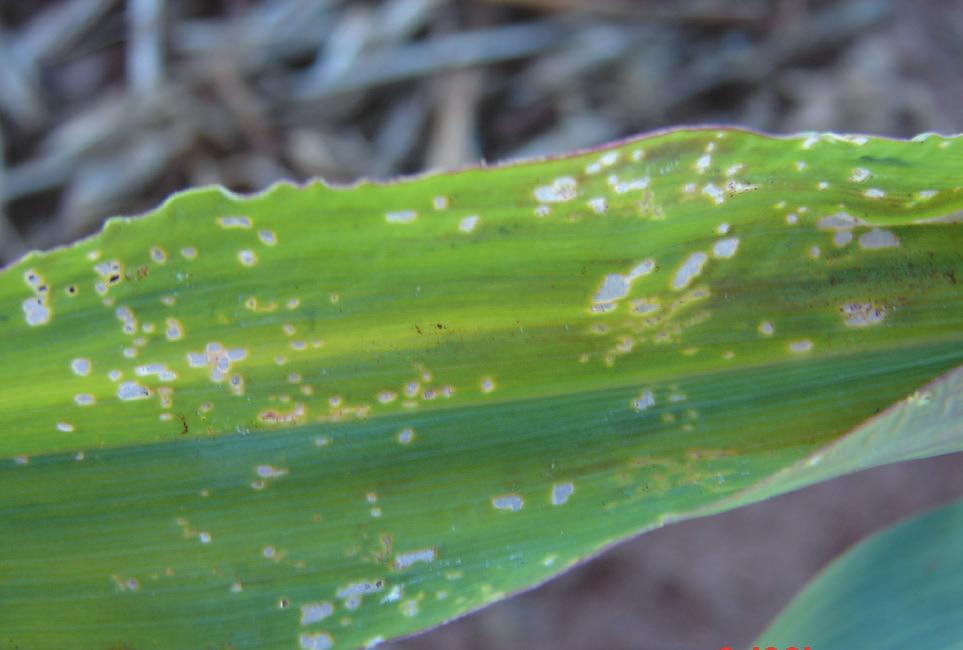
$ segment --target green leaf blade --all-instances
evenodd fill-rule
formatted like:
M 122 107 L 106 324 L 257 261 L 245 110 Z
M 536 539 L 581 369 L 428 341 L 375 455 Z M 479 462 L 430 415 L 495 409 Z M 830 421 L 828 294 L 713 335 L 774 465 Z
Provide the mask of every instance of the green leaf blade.
M 89 647 L 190 647 L 199 635 L 212 647 L 353 647 L 426 628 L 538 582 L 630 534 L 722 504 L 789 489 L 763 479 L 782 476 L 893 403 L 963 363 L 960 237 L 960 140 L 932 137 L 906 142 L 824 136 L 776 139 L 738 131 L 674 131 L 580 156 L 344 189 L 281 186 L 247 199 L 209 188 L 176 196 L 145 219 L 111 222 L 102 234 L 66 250 L 30 256 L 0 276 L 3 393 L 0 397 L 0 500 L 3 628 L 38 647 L 57 647 L 80 634 Z M 21 305 L 44 285 L 49 322 L 31 326 Z M 791 479 L 793 487 L 817 474 L 809 468 Z M 942 451 L 961 448 L 957 431 Z

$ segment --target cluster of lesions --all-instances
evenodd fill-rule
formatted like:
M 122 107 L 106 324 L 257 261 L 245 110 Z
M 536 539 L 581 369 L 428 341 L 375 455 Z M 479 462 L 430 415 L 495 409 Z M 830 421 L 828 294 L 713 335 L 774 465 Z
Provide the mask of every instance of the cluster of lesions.
M 95 355 L 99 372 L 104 372 L 113 386 L 106 393 L 99 376 L 90 377 L 94 369 L 94 360 L 88 355 L 81 355 L 67 362 L 73 374 L 89 384 L 78 388 L 73 401 L 76 407 L 91 407 L 110 397 L 120 402 L 140 401 L 157 396 L 160 420 L 174 420 L 177 414 L 187 431 L 186 419 L 182 412 L 175 414 L 174 399 L 177 386 L 191 368 L 204 368 L 213 384 L 226 385 L 235 396 L 245 395 L 244 376 L 233 367 L 247 358 L 249 352 L 243 346 L 227 346 L 218 341 L 209 341 L 198 351 L 184 352 L 177 348 L 160 346 L 162 342 L 175 343 L 189 338 L 183 319 L 189 315 L 177 303 L 183 289 L 175 287 L 160 297 L 163 313 L 158 314 L 139 299 L 137 311 L 123 298 L 135 298 L 129 291 L 115 296 L 112 290 L 120 285 L 141 280 L 149 276 L 151 267 L 161 267 L 170 263 L 170 256 L 163 246 L 156 244 L 148 248 L 145 264 L 128 266 L 122 259 L 106 257 L 101 249 L 93 248 L 84 254 L 93 273 L 93 292 L 105 309 L 119 321 L 122 344 L 118 347 L 124 359 L 112 360 L 102 354 Z M 47 324 L 52 314 L 49 298 L 49 286 L 38 271 L 30 270 L 25 278 L 39 298 L 24 306 L 27 323 L 33 326 Z M 254 224 L 247 216 L 232 216 L 217 219 L 222 227 L 248 229 Z M 199 256 L 198 248 L 188 245 L 181 248 L 182 264 L 189 264 Z M 278 243 L 273 231 L 262 230 L 257 235 L 263 245 L 272 247 Z M 71 417 L 66 417 L 56 426 L 59 431 L 75 431 Z M 71 283 L 65 289 L 66 295 L 72 297 L 82 293 L 80 283 Z M 198 413 L 210 411 L 214 405 L 209 401 L 198 408 Z M 296 308 L 300 301 L 288 301 L 287 308 Z
M 53 312 L 50 290 L 50 286 L 45 278 L 35 269 L 29 269 L 24 274 L 24 280 L 32 292 L 32 296 L 22 301 L 22 308 L 27 326 L 34 327 L 45 325 L 50 322 Z
M 687 330 L 708 320 L 712 313 L 703 304 L 712 295 L 710 282 L 700 282 L 705 271 L 713 264 L 725 263 L 736 255 L 741 241 L 731 233 L 731 225 L 722 222 L 715 229 L 716 239 L 702 249 L 692 251 L 677 263 L 668 279 L 662 274 L 655 273 L 660 265 L 654 257 L 644 258 L 623 272 L 606 274 L 592 296 L 587 310 L 589 315 L 598 319 L 589 326 L 589 333 L 613 343 L 598 356 L 607 365 L 613 365 L 618 357 L 631 353 L 640 343 L 665 344 L 682 342 Z M 587 361 L 589 356 L 583 355 L 581 361 Z
M 624 499 L 607 503 L 607 509 L 614 509 L 626 505 L 626 501 L 649 500 L 660 495 L 665 495 L 682 486 L 692 486 L 708 494 L 727 494 L 740 487 L 731 482 L 740 479 L 744 473 L 730 465 L 725 461 L 739 455 L 739 450 L 722 447 L 704 447 L 694 446 L 680 453 L 664 454 L 643 454 L 632 457 L 622 470 L 614 475 L 615 482 L 623 489 Z
M 595 156 L 573 160 L 570 171 L 548 179 L 541 179 L 532 186 L 530 195 L 534 202 L 533 213 L 537 219 L 548 219 L 561 216 L 571 221 L 576 221 L 608 215 L 625 217 L 640 216 L 655 219 L 665 218 L 663 208 L 655 199 L 652 179 L 666 171 L 656 162 L 648 161 L 643 145 L 639 145 L 607 150 Z M 575 166 L 585 159 L 589 161 L 580 168 Z

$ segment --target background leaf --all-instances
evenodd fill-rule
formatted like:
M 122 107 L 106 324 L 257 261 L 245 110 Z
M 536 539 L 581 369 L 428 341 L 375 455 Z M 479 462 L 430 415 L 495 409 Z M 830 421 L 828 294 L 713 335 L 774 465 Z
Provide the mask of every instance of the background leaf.
M 738 131 L 705 129 L 669 132 L 579 156 L 346 189 L 281 185 L 248 199 L 213 188 L 178 195 L 145 219 L 111 221 L 101 235 L 65 250 L 28 256 L 0 278 L 3 395 L 0 399 L 0 490 L 3 626 L 17 643 L 53 648 L 81 641 L 88 647 L 354 647 L 425 628 L 547 578 L 613 542 L 661 523 L 742 503 L 864 465 L 961 449 L 959 428 L 946 427 L 961 356 L 959 140 L 930 136 L 907 142 L 829 135 L 779 139 Z M 930 423 L 932 446 L 907 441 L 906 416 Z M 918 395 L 883 410 L 942 375 Z
M 871 647 L 882 649 L 916 647 L 963 648 L 963 626 L 958 605 L 963 599 L 963 555 L 963 501 L 956 501 L 893 526 L 859 544 L 841 556 L 814 578 L 759 638 L 755 645 L 787 646 L 792 645 L 828 648 Z

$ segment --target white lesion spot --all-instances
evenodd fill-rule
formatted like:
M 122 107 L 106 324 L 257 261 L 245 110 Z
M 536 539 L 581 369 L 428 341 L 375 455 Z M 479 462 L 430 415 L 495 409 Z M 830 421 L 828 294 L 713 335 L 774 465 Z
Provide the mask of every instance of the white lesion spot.
M 871 250 L 899 247 L 900 243 L 898 238 L 890 231 L 875 228 L 861 235 L 858 241 L 860 247 L 864 249 Z
M 240 229 L 249 229 L 253 226 L 252 221 L 248 216 L 223 216 L 217 218 L 217 222 L 222 228 L 229 229 L 233 228 Z
M 600 172 L 605 168 L 613 166 L 618 161 L 619 155 L 618 151 L 608 151 L 601 155 L 598 161 L 588 164 L 585 168 L 586 174 L 592 175 Z
M 183 247 L 180 252 L 183 258 L 190 260 L 196 259 L 198 255 L 198 252 L 196 248 L 192 246 Z
M 774 331 L 774 324 L 770 321 L 764 321 L 759 324 L 757 329 L 759 333 L 765 336 L 769 336 L 773 335 Z
M 676 271 L 671 284 L 672 289 L 677 290 L 682 290 L 689 286 L 694 279 L 701 273 L 708 259 L 706 253 L 699 251 L 688 256 Z
M 184 335 L 184 328 L 178 319 L 170 317 L 165 320 L 165 338 L 169 341 L 173 341 L 180 340 Z
M 299 636 L 299 646 L 300 650 L 329 650 L 333 647 L 334 641 L 330 634 L 323 632 L 317 632 L 313 633 L 304 633 Z
M 713 183 L 707 183 L 702 188 L 701 193 L 709 198 L 717 205 L 721 205 L 725 199 L 725 192 Z
M 739 194 L 745 192 L 757 190 L 759 186 L 755 184 L 742 182 L 731 178 L 725 185 L 726 191 L 729 195 Z
M 238 259 L 241 265 L 248 267 L 254 266 L 257 262 L 257 257 L 253 250 L 247 249 L 243 249 L 238 252 Z
M 577 197 L 577 182 L 572 176 L 564 176 L 555 179 L 550 185 L 544 185 L 536 187 L 533 192 L 534 198 L 541 203 L 553 203 L 570 201 Z
M 833 236 L 833 242 L 834 246 L 838 248 L 842 248 L 846 246 L 853 241 L 853 233 L 850 231 L 836 231 Z
M 414 429 L 410 427 L 405 427 L 397 434 L 396 438 L 399 443 L 405 445 L 410 444 L 414 440 L 415 434 Z
M 273 246 L 277 244 L 277 237 L 275 232 L 267 229 L 263 229 L 258 231 L 258 237 L 263 244 L 269 246 Z
M 819 258 L 821 255 L 821 248 L 817 245 L 813 245 L 808 249 L 807 254 L 809 258 L 814 260 Z
M 715 232 L 720 235 L 725 235 L 729 232 L 731 227 L 729 223 L 723 222 L 718 225 L 715 229 Z
M 29 269 L 24 274 L 24 280 L 29 287 L 38 292 L 45 283 L 41 275 L 35 269 Z
M 233 364 L 243 360 L 247 357 L 247 350 L 242 348 L 235 348 L 225 349 L 220 342 L 211 342 L 206 345 L 204 352 L 188 352 L 187 357 L 189 367 L 198 368 L 210 367 L 210 380 L 217 383 L 224 381 Z
M 418 395 L 420 388 L 420 383 L 416 381 L 411 381 L 404 385 L 403 391 L 406 397 L 410 398 L 414 398 Z
M 857 167 L 858 168 L 853 168 L 849 177 L 849 181 L 856 183 L 861 183 L 865 181 L 870 178 L 872 174 L 868 169 Z
M 212 537 L 210 533 L 205 531 L 200 531 L 198 534 L 198 541 L 202 544 L 208 544 L 212 541 Z
M 631 403 L 632 408 L 637 411 L 642 412 L 650 408 L 656 404 L 653 392 L 649 389 L 644 389 Z
M 386 595 L 379 600 L 381 604 L 396 602 L 400 600 L 403 594 L 403 585 L 394 585 Z
M 480 219 L 479 215 L 469 215 L 462 218 L 459 223 L 459 231 L 466 233 L 470 233 L 474 231 Z
M 491 502 L 494 509 L 515 512 L 520 511 L 524 506 L 524 500 L 520 495 L 514 494 L 508 494 L 492 497 Z
M 703 174 L 707 171 L 711 164 L 711 156 L 709 153 L 705 153 L 697 159 L 693 166 L 693 167 L 699 174 Z
M 155 376 L 162 382 L 170 382 L 177 379 L 177 374 L 164 363 L 152 363 L 135 367 L 135 374 L 140 377 Z
M 435 210 L 443 210 L 448 208 L 450 204 L 450 200 L 448 196 L 442 195 L 436 195 L 432 200 L 432 204 Z
M 553 506 L 561 505 L 566 503 L 575 490 L 574 484 L 571 482 L 561 482 L 553 485 L 551 493 L 551 502 Z
M 150 389 L 134 381 L 127 381 L 119 384 L 117 391 L 117 397 L 122 401 L 130 401 L 144 399 L 150 397 L 151 393 Z
M 716 241 L 713 246 L 713 256 L 720 259 L 727 259 L 733 257 L 738 249 L 739 239 L 735 237 L 732 237 Z
M 153 246 L 150 250 L 150 256 L 153 261 L 159 264 L 163 264 L 166 263 L 167 257 L 167 253 L 163 249 L 158 246 Z
M 122 323 L 123 332 L 129 335 L 135 335 L 138 330 L 138 322 L 135 315 L 131 309 L 123 305 L 116 308 L 115 313 L 116 318 Z
M 272 479 L 284 476 L 288 474 L 288 470 L 280 467 L 280 469 L 268 464 L 256 466 L 255 470 L 258 476 L 264 479 Z
M 400 553 L 396 554 L 394 565 L 396 570 L 405 570 L 414 564 L 419 562 L 430 563 L 434 561 L 437 556 L 437 552 L 435 548 L 427 548 L 408 552 Z
M 593 303 L 609 303 L 614 302 L 626 296 L 629 291 L 629 282 L 627 277 L 621 274 L 610 274 L 606 275 L 601 286 L 593 299 Z
M 402 210 L 400 211 L 390 211 L 385 214 L 385 218 L 388 223 L 401 224 L 409 224 L 413 222 L 417 219 L 417 212 L 413 210 Z
M 309 625 L 319 622 L 333 615 L 334 611 L 334 607 L 332 603 L 327 601 L 312 603 L 306 603 L 300 607 L 301 614 L 300 623 L 302 626 Z
M 840 309 L 844 316 L 846 325 L 854 327 L 863 327 L 875 325 L 882 323 L 886 316 L 887 310 L 884 305 L 868 302 L 864 303 L 856 302 L 843 305 Z
M 48 302 L 45 295 L 37 295 L 27 299 L 22 302 L 22 307 L 27 324 L 32 327 L 44 325 L 50 321 L 51 315 L 51 310 L 48 306 Z
M 661 304 L 657 298 L 643 298 L 641 299 L 633 300 L 631 303 L 631 310 L 634 315 L 647 315 L 659 310 L 661 308 Z
M 801 340 L 794 341 L 789 344 L 789 350 L 794 353 L 803 353 L 808 352 L 812 350 L 814 346 L 812 341 L 808 339 L 803 339 Z
M 612 186 L 616 194 L 624 194 L 633 191 L 639 191 L 648 188 L 650 184 L 650 176 L 633 179 L 632 180 L 615 182 Z
M 490 376 L 482 377 L 480 382 L 480 386 L 482 393 L 490 393 L 494 391 L 496 387 L 494 379 Z
M 381 591 L 384 586 L 384 581 L 380 579 L 374 581 L 364 580 L 351 583 L 337 591 L 337 598 L 343 601 L 346 608 L 350 610 L 356 610 L 360 605 L 364 595 Z
M 68 423 L 64 422 L 59 422 L 56 426 L 56 430 L 63 432 L 73 432 L 75 428 L 73 424 Z
M 403 615 L 407 617 L 415 617 L 419 612 L 419 606 L 417 601 L 413 599 L 409 599 L 401 604 L 400 609 Z
M 84 377 L 89 375 L 92 367 L 90 360 L 86 358 L 76 358 L 72 360 L 70 365 L 72 370 L 76 375 Z
M 88 393 L 81 393 L 74 396 L 74 402 L 79 406 L 89 406 L 94 404 L 95 400 L 94 396 Z
M 110 260 L 94 265 L 94 272 L 100 277 L 100 281 L 95 283 L 95 289 L 99 295 L 106 295 L 110 288 L 116 285 L 122 281 L 124 277 L 123 266 L 118 260 Z
M 868 225 L 865 221 L 842 211 L 822 217 L 817 223 L 817 227 L 823 230 L 827 230 L 833 232 L 833 243 L 838 249 L 847 246 L 853 239 L 853 229 L 859 226 Z
M 604 277 L 602 284 L 593 299 L 593 312 L 602 312 L 611 310 L 615 306 L 611 303 L 619 301 L 627 295 L 634 281 L 653 272 L 656 266 L 654 259 L 648 258 L 638 263 L 626 274 L 609 274 Z
M 878 188 L 871 188 L 864 191 L 863 194 L 866 198 L 875 199 L 880 199 L 885 198 L 886 192 Z
M 596 214 L 605 214 L 608 208 L 607 200 L 603 197 L 595 197 L 588 200 L 587 203 L 588 207 Z

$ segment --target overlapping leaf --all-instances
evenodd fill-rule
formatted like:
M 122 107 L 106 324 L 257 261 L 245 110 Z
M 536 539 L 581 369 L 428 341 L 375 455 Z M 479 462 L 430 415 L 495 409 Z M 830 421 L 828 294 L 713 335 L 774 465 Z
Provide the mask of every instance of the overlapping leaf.
M 891 527 L 854 547 L 838 558 L 813 580 L 761 636 L 758 645 L 788 646 L 793 644 L 827 648 L 870 647 L 886 650 L 897 650 L 910 647 L 963 648 L 963 621 L 959 606 L 963 596 L 963 502 L 956 501 Z
M 961 390 L 951 371 L 963 363 L 961 227 L 963 140 L 928 135 L 909 142 L 829 135 L 772 138 L 742 131 L 705 129 L 668 132 L 569 157 L 350 188 L 281 185 L 249 198 L 210 188 L 177 195 L 146 218 L 112 220 L 101 234 L 67 249 L 29 256 L 0 275 L 0 626 L 12 643 L 31 648 L 352 648 L 420 630 L 536 583 L 620 539 L 672 519 L 724 508 L 860 466 L 963 448 L 963 432 L 951 417 Z M 916 439 L 909 420 L 931 427 L 931 438 Z

